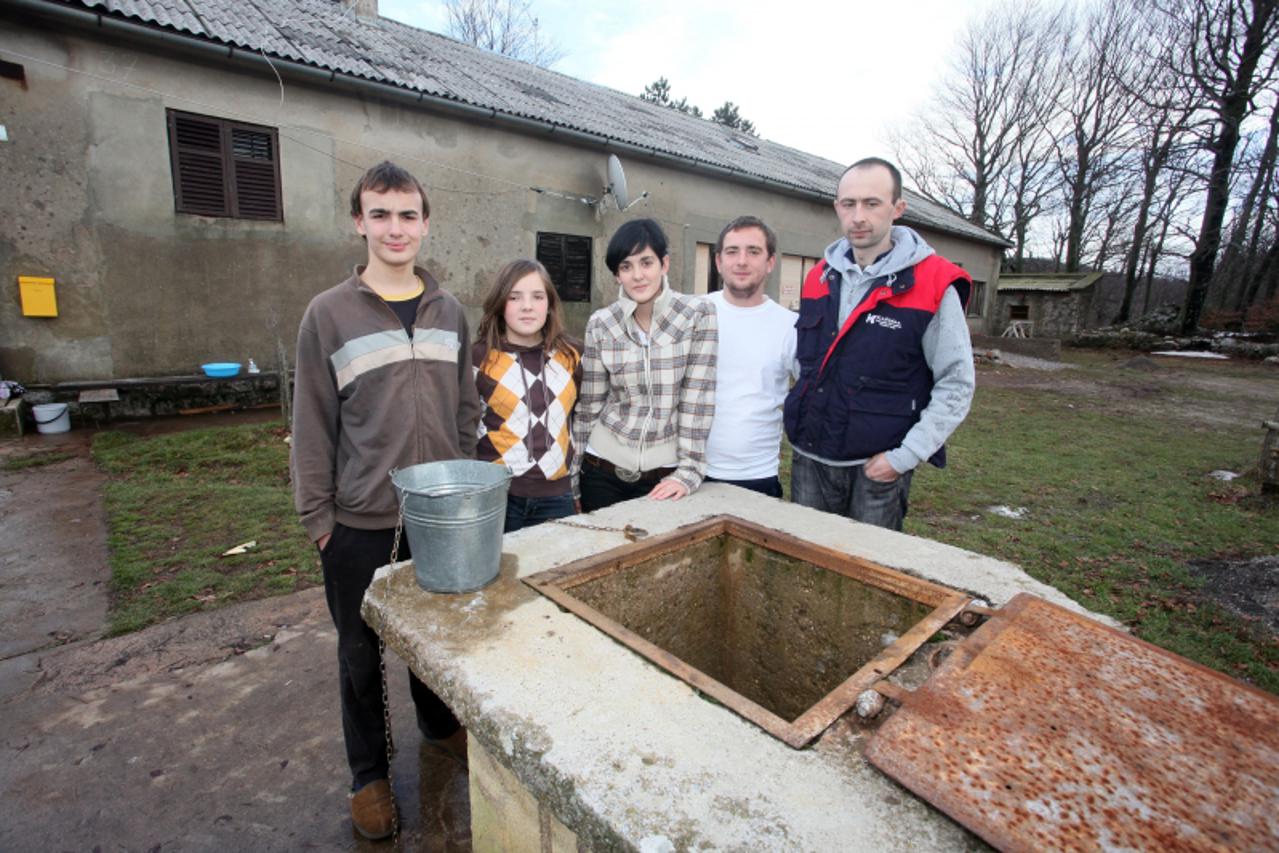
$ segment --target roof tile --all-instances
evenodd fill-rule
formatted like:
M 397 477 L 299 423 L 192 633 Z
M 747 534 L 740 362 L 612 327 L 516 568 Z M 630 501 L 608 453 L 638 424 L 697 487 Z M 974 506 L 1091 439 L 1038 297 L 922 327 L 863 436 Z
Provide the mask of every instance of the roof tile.
M 630 95 L 518 61 L 385 18 L 359 18 L 338 0 L 81 0 L 82 5 L 186 34 L 341 73 L 616 140 L 689 162 L 709 165 L 829 197 L 844 165 L 761 138 L 748 138 L 705 119 L 695 118 Z M 1003 239 L 908 189 L 905 221 L 989 243 L 1008 245 Z

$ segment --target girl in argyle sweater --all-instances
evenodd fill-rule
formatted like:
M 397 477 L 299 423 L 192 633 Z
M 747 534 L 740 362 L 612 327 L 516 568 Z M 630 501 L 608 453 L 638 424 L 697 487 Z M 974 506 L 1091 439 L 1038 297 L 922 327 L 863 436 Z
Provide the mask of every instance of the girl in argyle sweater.
M 506 465 L 514 475 L 509 489 L 505 528 L 507 533 L 576 512 L 569 475 L 573 457 L 570 423 L 581 381 L 581 350 L 565 333 L 560 300 L 545 267 L 535 260 L 519 259 L 504 265 L 486 299 L 472 355 L 477 389 L 485 408 L 478 429 L 477 459 Z

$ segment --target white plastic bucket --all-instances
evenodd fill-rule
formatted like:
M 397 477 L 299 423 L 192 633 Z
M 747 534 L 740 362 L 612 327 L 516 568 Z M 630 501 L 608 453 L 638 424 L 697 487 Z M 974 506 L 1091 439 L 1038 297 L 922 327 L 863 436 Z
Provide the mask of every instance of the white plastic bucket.
M 70 430 L 69 409 L 66 403 L 34 404 L 32 409 L 38 432 L 44 434 L 64 433 Z

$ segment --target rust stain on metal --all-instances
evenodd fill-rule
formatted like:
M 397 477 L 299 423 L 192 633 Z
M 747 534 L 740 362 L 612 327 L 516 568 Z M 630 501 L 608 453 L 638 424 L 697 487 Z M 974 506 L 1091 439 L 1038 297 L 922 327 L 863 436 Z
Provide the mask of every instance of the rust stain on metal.
M 999 849 L 1010 850 L 1078 849 L 1241 850 L 1279 849 L 1279 699 L 1147 643 L 1025 593 L 1016 597 L 964 642 L 874 735 L 865 752 L 872 763 Z
M 852 707 L 861 693 L 879 682 L 900 666 L 922 645 L 963 609 L 968 600 L 964 595 L 956 593 L 948 601 L 944 601 L 930 614 L 904 634 L 879 655 L 861 668 L 796 720 L 788 726 L 789 731 L 779 736 L 793 747 L 803 746 L 819 735 L 832 723 Z
M 871 688 L 880 694 L 885 698 L 893 701 L 899 704 L 903 703 L 912 695 L 913 691 L 903 687 L 885 679 L 875 683 Z
M 882 680 L 902 664 L 933 635 L 961 613 L 972 602 L 968 595 L 732 516 L 719 515 L 631 545 L 627 545 L 524 578 L 526 583 L 560 605 L 794 748 L 807 745 L 854 705 L 859 694 Z M 720 536 L 730 536 L 775 551 L 930 607 L 932 611 L 792 722 L 781 717 L 573 596 L 573 588 Z

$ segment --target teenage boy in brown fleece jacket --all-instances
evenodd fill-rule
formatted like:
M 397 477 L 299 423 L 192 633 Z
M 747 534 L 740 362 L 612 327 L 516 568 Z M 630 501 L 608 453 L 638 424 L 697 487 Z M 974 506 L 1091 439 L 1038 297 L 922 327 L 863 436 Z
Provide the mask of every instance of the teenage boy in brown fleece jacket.
M 469 331 L 459 302 L 414 262 L 429 228 L 429 203 L 423 187 L 409 172 L 385 161 L 364 174 L 350 196 L 355 229 L 367 241 L 367 263 L 345 281 L 313 298 L 302 319 L 297 347 L 291 468 L 297 509 L 308 534 L 320 550 L 328 606 L 338 632 L 339 675 L 343 730 L 352 779 L 350 809 L 356 830 L 369 839 L 392 834 L 397 815 L 388 780 L 378 638 L 361 617 L 360 606 L 375 569 L 389 562 L 399 505 L 387 472 L 422 462 L 474 457 L 480 404 L 472 376 Z M 410 686 L 423 736 L 463 755 L 466 734 L 447 706 L 410 672 Z M 406 539 L 401 538 L 399 557 L 409 557 Z

